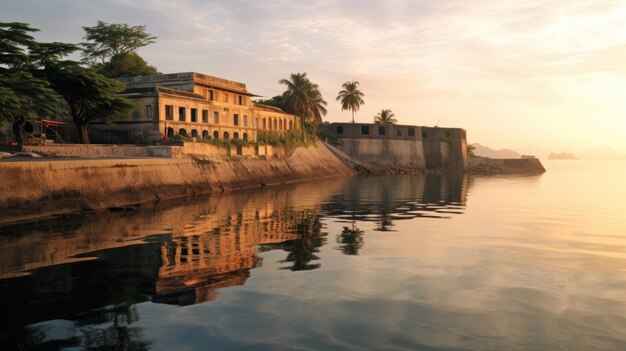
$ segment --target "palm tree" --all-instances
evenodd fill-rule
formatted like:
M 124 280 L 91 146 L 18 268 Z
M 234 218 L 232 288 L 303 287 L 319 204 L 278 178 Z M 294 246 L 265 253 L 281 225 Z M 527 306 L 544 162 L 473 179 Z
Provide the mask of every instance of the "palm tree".
M 351 110 L 352 114 L 352 122 L 355 123 L 354 116 L 355 112 L 359 110 L 361 104 L 364 104 L 364 100 L 361 98 L 365 95 L 358 89 L 359 81 L 346 81 L 342 86 L 343 88 L 338 94 L 336 98 L 337 101 L 341 101 L 342 106 L 342 110 Z
M 394 113 L 389 109 L 382 109 L 374 118 L 375 123 L 389 124 L 393 124 L 397 123 L 397 120 L 393 117 L 395 117 Z
M 308 78 L 306 73 L 292 73 L 289 79 L 281 79 L 278 83 L 287 85 L 287 89 L 282 95 L 287 112 L 293 113 L 301 118 L 302 123 L 307 122 L 316 126 L 322 122 L 322 116 L 325 116 L 327 112 L 326 108 L 327 104 L 323 99 L 317 84 L 312 83 Z

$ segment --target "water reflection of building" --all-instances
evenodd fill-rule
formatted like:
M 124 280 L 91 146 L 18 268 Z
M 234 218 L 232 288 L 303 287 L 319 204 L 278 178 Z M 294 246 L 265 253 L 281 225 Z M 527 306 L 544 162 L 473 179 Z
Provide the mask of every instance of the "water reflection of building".
M 264 263 L 258 252 L 264 250 L 284 250 L 284 259 L 280 259 L 280 268 L 294 271 L 320 268 L 321 262 L 318 252 L 325 241 L 321 217 L 337 220 L 378 221 L 387 220 L 390 229 L 394 221 L 422 216 L 448 216 L 441 211 L 463 211 L 467 189 L 467 178 L 438 175 L 413 175 L 409 176 L 335 179 L 266 189 L 256 192 L 228 194 L 206 198 L 173 200 L 129 212 L 102 212 L 88 216 L 80 216 L 42 222 L 37 225 L 25 225 L 0 228 L 0 248 L 3 253 L 0 268 L 0 277 L 19 276 L 33 269 L 32 275 L 19 278 L 0 280 L 0 309 L 6 313 L 0 318 L 0 329 L 19 339 L 22 327 L 33 323 L 61 318 L 81 321 L 87 325 L 114 321 L 121 314 L 130 313 L 132 305 L 151 299 L 155 302 L 184 305 L 213 300 L 217 295 L 216 289 L 244 284 L 250 275 L 250 270 Z M 344 254 L 357 254 L 367 239 L 366 234 L 344 236 L 337 244 Z
M 228 215 L 224 217 L 216 216 L 201 217 L 188 224 L 170 240 L 163 243 L 161 247 L 162 265 L 159 270 L 155 293 L 165 296 L 157 297 L 157 301 L 182 304 L 203 302 L 215 298 L 215 288 L 244 284 L 249 275 L 247 271 L 260 265 L 262 261 L 257 255 L 255 245 L 274 244 L 295 240 L 299 237 L 295 229 L 299 210 L 284 208 L 288 204 L 271 202 L 250 204 L 241 208 L 240 212 Z
M 375 230 L 382 231 L 393 231 L 394 221 L 413 219 L 418 217 L 427 218 L 448 218 L 452 215 L 462 213 L 466 201 L 469 185 L 467 176 L 461 173 L 445 173 L 443 174 L 418 174 L 414 175 L 373 177 L 356 179 L 346 184 L 343 191 L 333 197 L 332 215 L 349 222 L 356 221 L 376 222 L 378 225 Z

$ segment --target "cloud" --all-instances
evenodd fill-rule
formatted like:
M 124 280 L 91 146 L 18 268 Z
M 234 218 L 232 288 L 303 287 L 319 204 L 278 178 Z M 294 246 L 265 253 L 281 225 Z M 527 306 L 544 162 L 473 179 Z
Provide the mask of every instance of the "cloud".
M 81 41 L 82 27 L 96 24 L 96 20 L 146 25 L 148 30 L 159 38 L 156 43 L 140 50 L 140 54 L 164 72 L 197 71 L 245 82 L 251 91 L 266 96 L 278 95 L 282 88 L 276 81 L 292 72 L 307 72 L 320 86 L 329 105 L 329 119 L 344 120 L 349 118 L 333 100 L 343 80 L 359 80 L 367 102 L 358 114 L 367 120 L 382 108 L 392 108 L 403 123 L 433 124 L 440 118 L 488 137 L 483 143 L 502 146 L 516 138 L 520 127 L 550 118 L 565 122 L 573 115 L 588 117 L 594 109 L 600 113 L 593 117 L 613 124 L 624 97 L 611 91 L 626 91 L 626 66 L 622 63 L 626 49 L 626 2 L 604 0 L 541 0 L 530 2 L 494 0 L 347 0 L 297 1 L 197 0 L 103 1 L 52 0 L 46 1 L 24 0 L 0 4 L 2 21 L 24 20 L 43 30 L 37 35 L 41 40 Z M 626 143 L 615 133 L 607 137 L 625 150 Z M 543 133 L 546 144 L 555 144 L 553 129 Z M 508 130 L 492 130 L 503 118 L 508 120 Z M 599 129 L 586 131 L 588 135 L 607 135 Z

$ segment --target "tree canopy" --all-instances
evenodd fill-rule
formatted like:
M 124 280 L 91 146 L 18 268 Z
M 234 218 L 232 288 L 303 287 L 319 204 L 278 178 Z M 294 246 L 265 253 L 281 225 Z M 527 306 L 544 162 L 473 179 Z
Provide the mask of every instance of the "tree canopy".
M 360 105 L 365 104 L 363 99 L 364 95 L 358 88 L 359 82 L 357 81 L 347 81 L 342 84 L 342 90 L 338 94 L 336 100 L 341 102 L 342 110 L 350 110 L 352 113 L 352 122 L 355 122 L 354 116 L 355 112 L 360 109 Z
M 303 123 L 309 123 L 315 126 L 322 122 L 322 116 L 325 116 L 327 112 L 326 108 L 327 104 L 323 99 L 320 91 L 318 85 L 311 82 L 308 78 L 306 73 L 296 73 L 290 75 L 290 79 L 282 79 L 278 82 L 287 86 L 287 90 L 282 95 L 283 101 L 287 111 L 300 117 Z
M 84 61 L 90 63 L 90 65 L 109 77 L 115 77 L 136 75 L 155 74 L 157 69 L 147 64 L 136 52 L 136 50 L 155 42 L 156 37 L 147 32 L 144 25 L 131 26 L 127 24 L 123 24 L 107 23 L 103 21 L 98 21 L 96 26 L 90 27 L 83 27 L 85 33 L 83 46 L 84 50 L 82 55 Z
M 37 58 L 31 54 L 39 45 L 30 34 L 38 30 L 25 23 L 12 22 L 10 23 L 0 23 L 0 120 L 10 122 L 18 143 L 21 147 L 24 141 L 24 124 L 38 115 L 46 115 L 53 114 L 59 107 L 57 99 L 48 82 L 35 75 Z
M 287 110 L 287 108 L 283 100 L 283 96 L 282 95 L 278 95 L 268 99 L 259 99 L 254 102 L 256 103 L 271 106 L 279 108 L 285 111 Z
M 123 83 L 106 77 L 98 73 L 95 69 L 82 67 L 78 65 L 50 66 L 46 73 L 53 89 L 64 98 L 73 121 L 77 128 L 81 143 L 90 143 L 87 131 L 88 124 L 94 121 L 110 121 L 126 115 L 136 104 L 124 96 L 119 95 L 125 88 Z
M 389 109 L 382 109 L 374 118 L 375 123 L 389 124 L 393 124 L 397 123 L 397 121 L 393 112 Z

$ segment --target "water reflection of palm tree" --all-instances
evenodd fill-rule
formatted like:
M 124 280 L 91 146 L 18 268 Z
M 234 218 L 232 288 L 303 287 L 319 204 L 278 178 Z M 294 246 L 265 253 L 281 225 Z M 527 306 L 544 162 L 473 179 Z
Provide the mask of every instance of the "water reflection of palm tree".
M 381 218 L 378 227 L 373 230 L 377 231 L 381 231 L 385 232 L 392 231 L 394 230 L 389 227 L 393 227 L 394 225 L 391 218 L 387 212 L 383 211 L 381 214 Z
M 344 226 L 342 231 L 337 237 L 337 241 L 340 245 L 339 249 L 346 255 L 358 255 L 359 250 L 363 247 L 364 242 L 363 237 L 363 231 L 356 226 L 354 221 L 351 226 L 352 227 Z
M 85 338 L 85 344 L 90 346 L 86 350 L 115 350 L 144 351 L 149 349 L 150 342 L 143 340 L 143 336 L 142 329 L 131 325 L 140 319 L 136 306 L 125 306 L 115 306 L 112 310 L 108 311 L 109 316 L 105 317 L 106 320 L 114 322 L 106 328 L 88 327 L 81 331 Z
M 300 238 L 283 243 L 283 249 L 289 253 L 285 259 L 280 263 L 291 262 L 291 266 L 281 268 L 294 271 L 313 270 L 321 267 L 322 264 L 310 262 L 321 259 L 316 254 L 321 246 L 325 243 L 325 238 L 322 238 L 320 217 L 315 210 L 305 210 L 300 215 L 294 228 L 296 233 Z

